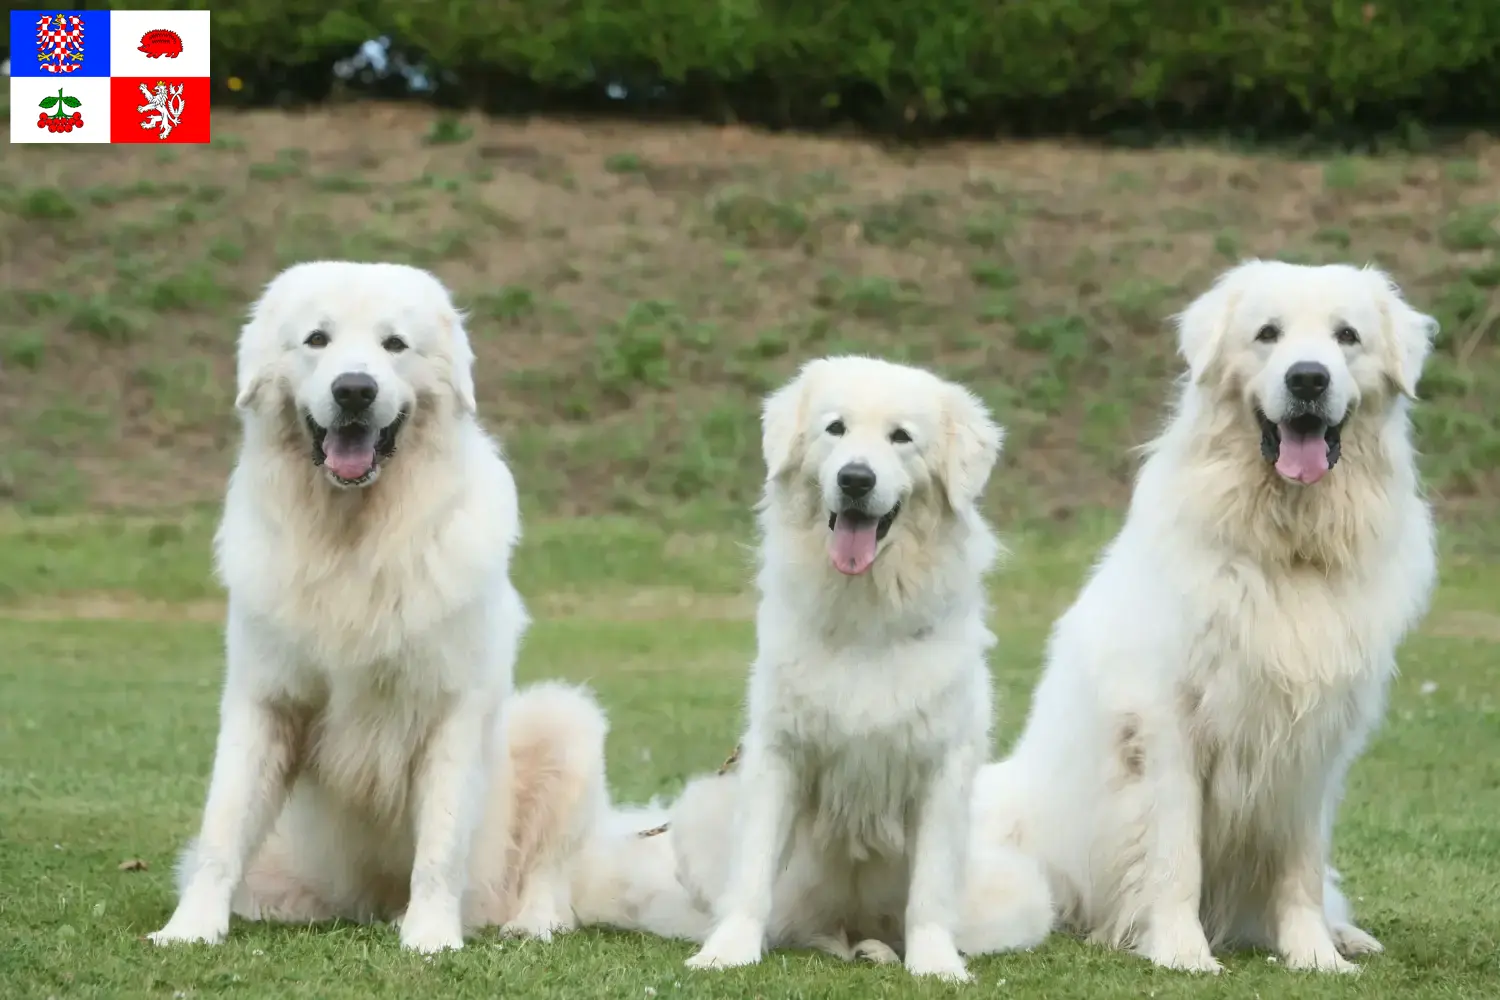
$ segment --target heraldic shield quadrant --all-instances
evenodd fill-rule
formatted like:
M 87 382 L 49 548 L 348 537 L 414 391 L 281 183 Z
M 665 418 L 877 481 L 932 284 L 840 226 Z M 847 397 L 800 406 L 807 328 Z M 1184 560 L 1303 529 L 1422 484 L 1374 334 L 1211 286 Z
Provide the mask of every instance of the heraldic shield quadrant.
M 122 143 L 139 144 L 206 143 L 211 139 L 210 16 L 209 11 L 81 10 L 10 10 L 11 46 L 11 141 L 31 143 Z

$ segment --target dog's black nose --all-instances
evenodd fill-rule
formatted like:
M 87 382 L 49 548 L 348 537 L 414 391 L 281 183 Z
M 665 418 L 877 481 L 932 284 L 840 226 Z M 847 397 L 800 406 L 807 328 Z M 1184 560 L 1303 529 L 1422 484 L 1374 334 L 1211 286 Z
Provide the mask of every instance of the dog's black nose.
M 339 408 L 347 413 L 358 413 L 368 408 L 374 401 L 378 393 L 378 385 L 375 379 L 368 374 L 359 372 L 346 372 L 336 377 L 331 383 L 331 393 Z
M 1316 401 L 1326 390 L 1330 381 L 1330 372 L 1326 366 L 1317 362 L 1304 361 L 1292 364 L 1285 374 L 1285 382 L 1288 389 L 1294 397 L 1305 402 Z
M 869 466 L 862 463 L 851 463 L 842 467 L 837 474 L 837 483 L 843 494 L 852 499 L 859 499 L 871 492 L 877 481 L 875 473 Z

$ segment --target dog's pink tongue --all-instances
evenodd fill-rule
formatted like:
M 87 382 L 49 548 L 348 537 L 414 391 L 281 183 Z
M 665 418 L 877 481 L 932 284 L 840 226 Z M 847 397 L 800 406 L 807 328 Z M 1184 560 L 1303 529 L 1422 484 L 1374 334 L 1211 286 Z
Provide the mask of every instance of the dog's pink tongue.
M 1313 484 L 1322 478 L 1329 470 L 1327 441 L 1322 433 L 1303 435 L 1292 430 L 1288 424 L 1279 424 L 1280 442 L 1278 458 L 1275 467 L 1280 474 L 1303 484 Z
M 362 432 L 351 433 L 334 430 L 326 435 L 323 444 L 325 466 L 338 477 L 345 480 L 358 480 L 369 472 L 375 463 L 375 436 Z
M 829 546 L 829 555 L 836 569 L 847 575 L 859 575 L 865 573 L 874 562 L 878 542 L 877 535 L 878 522 L 873 519 L 854 519 L 841 515 L 836 520 Z

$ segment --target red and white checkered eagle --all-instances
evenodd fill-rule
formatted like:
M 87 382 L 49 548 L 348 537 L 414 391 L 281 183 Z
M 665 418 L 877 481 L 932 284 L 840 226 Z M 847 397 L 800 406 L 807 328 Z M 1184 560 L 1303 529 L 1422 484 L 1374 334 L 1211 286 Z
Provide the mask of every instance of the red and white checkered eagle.
M 42 15 L 37 22 L 37 57 L 41 70 L 55 74 L 66 74 L 77 70 L 84 60 L 83 46 L 84 22 L 82 16 L 58 14 Z

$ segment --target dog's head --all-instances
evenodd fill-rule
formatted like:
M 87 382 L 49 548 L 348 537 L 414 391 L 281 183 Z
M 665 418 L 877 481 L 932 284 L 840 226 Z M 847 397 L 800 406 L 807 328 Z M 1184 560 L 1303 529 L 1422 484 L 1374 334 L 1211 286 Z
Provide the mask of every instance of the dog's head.
M 475 408 L 472 372 L 473 355 L 461 319 L 445 288 L 430 273 L 403 265 L 342 262 L 317 262 L 295 265 L 274 278 L 253 308 L 240 338 L 237 407 L 249 414 L 288 415 L 302 433 L 309 461 L 323 468 L 329 482 L 342 489 L 370 486 L 394 455 L 404 429 L 428 407 L 448 406 L 472 414 Z
M 1407 305 L 1393 281 L 1380 270 L 1342 265 L 1308 266 L 1253 259 L 1230 270 L 1178 317 L 1179 348 L 1189 367 L 1189 377 L 1203 392 L 1236 402 L 1258 430 L 1263 458 L 1285 481 L 1305 485 L 1316 483 L 1338 462 L 1343 434 L 1350 421 L 1382 418 L 1398 397 L 1412 398 L 1438 325 L 1435 320 Z
M 980 401 L 966 389 L 920 369 L 864 357 L 830 357 L 808 363 L 789 384 L 766 399 L 763 415 L 763 451 L 768 473 L 768 496 L 780 490 L 791 495 L 793 515 L 811 525 L 826 526 L 829 557 L 836 568 L 849 576 L 867 573 L 884 547 L 904 529 L 908 518 L 931 512 L 912 509 L 926 507 L 941 513 L 967 513 L 976 504 L 1000 451 L 1003 434 Z

